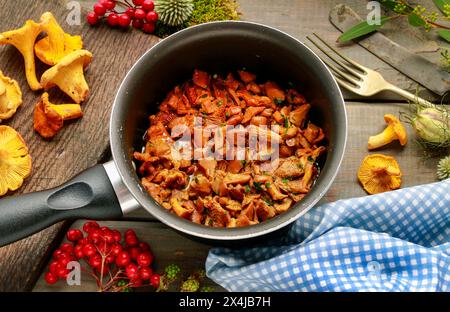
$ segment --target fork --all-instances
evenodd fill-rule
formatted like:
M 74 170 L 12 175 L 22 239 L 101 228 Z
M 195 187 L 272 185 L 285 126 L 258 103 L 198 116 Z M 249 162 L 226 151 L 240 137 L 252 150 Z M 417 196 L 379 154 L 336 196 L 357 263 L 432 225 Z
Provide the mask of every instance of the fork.
M 327 58 L 319 56 L 332 72 L 339 85 L 356 94 L 363 96 L 371 96 L 385 90 L 391 91 L 409 100 L 417 103 L 422 106 L 428 107 L 432 107 L 435 105 L 430 102 L 398 87 L 386 81 L 381 74 L 358 63 L 345 56 L 327 43 L 315 33 L 312 34 L 322 43 L 322 45 L 314 39 L 309 36 L 306 37 L 309 41 L 327 56 L 333 63 L 328 60 Z M 325 49 L 323 45 L 336 54 L 334 55 Z

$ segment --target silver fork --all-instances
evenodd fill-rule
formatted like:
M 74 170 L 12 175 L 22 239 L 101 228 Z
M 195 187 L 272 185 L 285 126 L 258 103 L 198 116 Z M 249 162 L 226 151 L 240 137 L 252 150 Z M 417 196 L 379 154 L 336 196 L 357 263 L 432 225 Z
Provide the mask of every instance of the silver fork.
M 434 105 L 430 102 L 396 86 L 386 81 L 381 74 L 373 70 L 363 66 L 347 57 L 338 51 L 326 42 L 315 33 L 312 34 L 323 44 L 321 44 L 309 36 L 306 37 L 310 42 L 326 55 L 329 59 L 319 56 L 332 72 L 339 85 L 356 94 L 363 96 L 371 96 L 385 90 L 391 91 L 411 101 L 416 102 L 425 107 L 433 107 Z M 330 50 L 327 50 L 322 46 L 324 45 Z M 330 51 L 331 50 L 336 55 L 333 55 Z M 330 59 L 333 63 L 329 61 Z

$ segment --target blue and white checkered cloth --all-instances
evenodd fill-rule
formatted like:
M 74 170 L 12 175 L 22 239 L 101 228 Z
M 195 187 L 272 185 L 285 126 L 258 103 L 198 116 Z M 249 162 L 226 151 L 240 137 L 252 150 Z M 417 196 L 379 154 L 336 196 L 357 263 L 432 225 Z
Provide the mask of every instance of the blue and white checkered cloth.
M 210 251 L 206 263 L 207 276 L 230 291 L 450 291 L 450 179 L 442 182 L 403 189 L 387 193 L 359 198 L 342 200 L 317 207 L 296 221 L 286 236 L 260 246 L 238 250 L 223 248 L 215 248 Z

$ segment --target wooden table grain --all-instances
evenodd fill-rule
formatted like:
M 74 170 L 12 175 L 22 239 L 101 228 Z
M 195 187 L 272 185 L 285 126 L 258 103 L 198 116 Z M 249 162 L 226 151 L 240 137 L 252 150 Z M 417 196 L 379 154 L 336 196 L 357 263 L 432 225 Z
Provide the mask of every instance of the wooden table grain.
M 22 71 L 22 63 L 13 47 L 0 47 L 0 69 L 18 81 L 24 91 L 24 104 L 15 117 L 6 123 L 14 127 L 23 135 L 29 146 L 34 162 L 34 172 L 20 191 L 25 193 L 56 186 L 84 169 L 102 161 L 108 154 L 108 119 L 113 98 L 118 85 L 126 72 L 140 55 L 159 39 L 134 30 L 125 32 L 102 26 L 93 28 L 86 26 L 83 19 L 81 26 L 69 26 L 63 23 L 63 27 L 72 33 L 83 35 L 86 48 L 94 52 L 94 60 L 86 76 L 93 92 L 88 102 L 84 104 L 85 116 L 82 120 L 71 123 L 51 142 L 42 141 L 32 130 L 32 109 L 39 95 L 28 90 Z M 383 115 L 387 113 L 398 115 L 400 111 L 405 111 L 409 108 L 404 100 L 391 93 L 383 93 L 366 100 L 348 92 L 344 92 L 349 119 L 349 134 L 346 155 L 338 176 L 322 202 L 366 195 L 356 181 L 356 173 L 362 159 L 368 154 L 366 146 L 368 137 L 384 128 Z M 20 291 L 24 290 L 45 291 L 96 291 L 95 285 L 89 278 L 83 279 L 82 287 L 70 287 L 61 283 L 49 287 L 43 280 L 43 272 L 52 251 L 62 240 L 62 232 L 71 224 L 65 223 L 56 225 L 29 238 L 0 249 L 0 291 Z M 306 35 L 316 31 L 329 42 L 334 42 L 340 33 L 328 22 L 328 13 L 333 6 L 339 3 L 348 4 L 361 15 L 367 14 L 366 2 L 358 0 L 329 0 L 325 1 L 309 0 L 238 0 L 243 19 L 267 24 L 283 30 L 303 41 Z M 110 221 L 101 223 L 122 230 L 130 227 L 136 228 L 139 236 L 154 246 L 159 268 L 169 263 L 182 263 L 186 272 L 203 266 L 209 246 L 197 243 L 179 235 L 158 222 L 142 208 L 120 221 Z M 0 31 L 17 27 L 28 18 L 38 19 L 44 11 L 51 10 L 60 21 L 64 21 L 68 12 L 63 2 L 54 1 L 0 0 Z M 402 148 L 395 143 L 380 152 L 396 157 L 404 174 L 403 187 L 436 181 L 435 173 L 436 159 L 424 161 L 421 150 L 411 141 L 406 147 Z M 438 53 L 431 34 L 423 34 L 415 29 L 405 28 L 400 20 L 384 30 L 386 35 L 431 60 L 438 61 Z M 344 53 L 365 65 L 377 70 L 390 81 L 407 90 L 416 92 L 417 84 L 356 44 L 341 46 Z M 425 90 L 420 90 L 422 96 L 434 100 L 439 99 Z M 93 0 L 83 0 L 83 6 L 92 6 Z M 65 99 L 59 94 L 53 94 L 55 101 Z M 430 1 L 418 1 L 429 7 Z M 83 220 L 79 220 L 72 226 L 79 226 Z M 405 36 L 399 29 L 403 29 L 410 36 Z M 409 135 L 414 135 L 408 127 Z

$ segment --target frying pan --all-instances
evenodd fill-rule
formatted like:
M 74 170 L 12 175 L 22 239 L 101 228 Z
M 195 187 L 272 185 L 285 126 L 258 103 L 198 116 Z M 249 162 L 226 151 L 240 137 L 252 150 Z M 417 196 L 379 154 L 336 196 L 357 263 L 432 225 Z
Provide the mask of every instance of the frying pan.
M 0 200 L 0 247 L 26 237 L 62 220 L 80 218 L 101 220 L 116 219 L 141 206 L 162 222 L 182 233 L 212 242 L 237 242 L 263 236 L 286 227 L 311 208 L 326 192 L 337 174 L 345 149 L 347 133 L 347 117 L 341 92 L 331 73 L 317 56 L 301 42 L 279 30 L 255 23 L 230 21 L 209 23 L 185 29 L 163 40 L 146 52 L 128 72 L 117 93 L 113 106 L 110 124 L 110 139 L 113 161 L 90 168 L 63 185 L 49 190 L 10 197 Z M 322 164 L 320 175 L 310 193 L 286 212 L 272 219 L 253 226 L 238 228 L 213 228 L 196 224 L 175 215 L 158 205 L 142 187 L 131 154 L 136 150 L 140 151 L 144 144 L 143 136 L 148 126 L 148 116 L 156 112 L 159 104 L 174 86 L 190 78 L 196 68 L 212 73 L 225 73 L 243 68 L 257 74 L 261 80 L 273 80 L 283 85 L 292 84 L 304 93 L 312 105 L 311 120 L 323 128 L 328 142 L 328 151 Z

